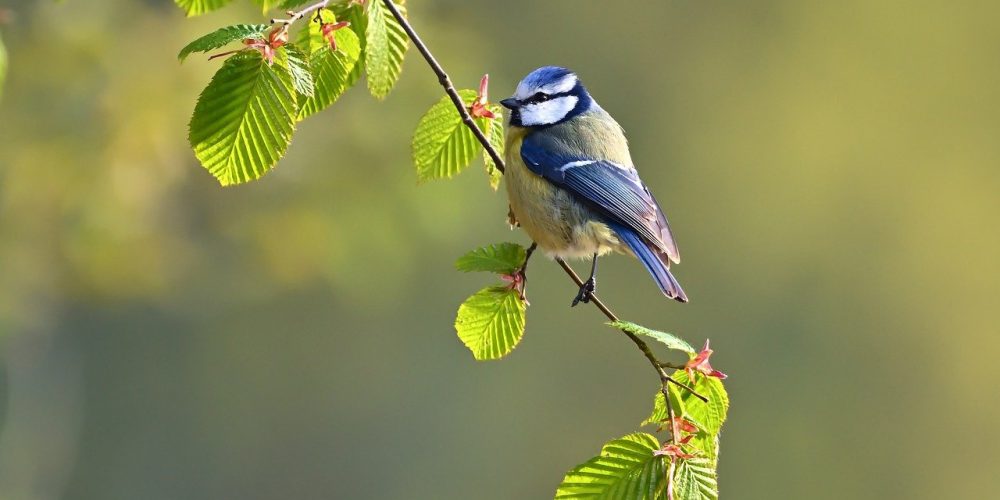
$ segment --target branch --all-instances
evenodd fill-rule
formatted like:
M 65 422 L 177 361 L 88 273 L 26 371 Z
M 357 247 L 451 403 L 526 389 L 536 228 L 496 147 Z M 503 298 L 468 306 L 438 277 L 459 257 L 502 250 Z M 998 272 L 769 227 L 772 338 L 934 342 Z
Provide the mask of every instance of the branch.
M 477 139 L 484 147 L 498 169 L 501 173 L 505 172 L 505 165 L 503 159 L 490 144 L 488 139 L 480 128 L 476 125 L 448 75 L 434 57 L 410 24 L 391 0 L 383 0 L 386 6 L 397 20 L 438 78 L 440 84 L 453 103 L 460 115 L 464 124 L 471 130 Z
M 667 381 L 673 383 L 685 389 L 704 402 L 708 402 L 708 399 L 694 390 L 694 388 L 675 379 L 669 376 L 664 369 L 664 366 L 673 367 L 659 361 L 649 347 L 648 344 L 636 335 L 626 330 L 621 330 L 629 339 L 633 341 L 659 374 L 665 395 Z M 618 317 L 594 293 L 590 294 L 591 302 L 612 322 L 619 321 Z M 583 286 L 584 282 L 574 270 L 562 258 L 555 258 L 556 262 L 562 267 L 567 274 L 579 287 Z
M 448 75 L 434 57 L 409 22 L 401 13 L 391 0 L 383 0 L 386 7 L 399 23 L 438 78 L 440 84 L 453 103 L 464 123 L 472 132 L 487 152 L 500 172 L 505 172 L 505 164 L 498 152 L 494 149 L 481 129 L 476 125 Z M 674 366 L 660 362 L 642 339 L 630 332 L 621 330 L 641 351 L 656 371 L 661 381 L 662 391 L 667 400 L 666 404 L 671 414 L 673 413 L 668 396 L 668 382 L 680 386 L 704 402 L 708 402 L 708 398 L 696 392 L 693 387 L 679 382 L 668 375 L 664 368 Z M 618 316 L 593 293 L 590 293 L 590 300 L 611 322 L 618 321 Z M 563 259 L 556 258 L 557 262 L 579 288 L 585 283 Z M 302 11 L 323 7 L 328 2 L 321 2 Z
M 288 26 L 301 19 L 311 12 L 318 10 L 327 6 L 331 0 L 323 0 L 297 11 L 286 11 L 289 16 L 289 19 L 271 19 L 270 24 L 281 23 L 287 27 Z

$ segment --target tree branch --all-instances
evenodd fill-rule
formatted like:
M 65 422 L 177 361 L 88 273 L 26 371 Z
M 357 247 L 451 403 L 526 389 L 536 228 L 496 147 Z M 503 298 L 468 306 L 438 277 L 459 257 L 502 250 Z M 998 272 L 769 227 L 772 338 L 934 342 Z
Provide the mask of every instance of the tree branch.
M 446 72 L 434 57 L 408 21 L 401 13 L 391 0 L 383 0 L 386 6 L 397 20 L 428 64 L 437 76 L 440 84 L 453 103 L 460 115 L 464 124 L 471 130 L 477 139 L 484 147 L 498 169 L 502 173 L 506 171 L 503 159 L 491 145 L 482 130 L 477 126 Z
M 498 152 L 494 149 L 481 129 L 477 126 L 449 77 L 411 25 L 391 0 L 383 0 L 386 7 L 399 23 L 438 78 L 440 84 L 453 103 L 464 123 L 473 133 L 491 158 L 500 172 L 505 172 L 505 164 Z M 669 376 L 663 367 L 675 367 L 659 361 L 645 342 L 634 334 L 625 330 L 621 330 L 640 350 L 656 371 L 661 381 L 661 386 L 671 418 L 673 413 L 668 394 L 668 382 L 680 386 L 704 402 L 708 402 L 708 398 L 696 392 L 690 385 L 684 384 Z M 611 322 L 618 321 L 618 316 L 593 293 L 589 293 L 590 300 Z M 561 266 L 569 277 L 580 287 L 584 283 L 574 270 L 561 258 L 555 258 L 556 262 Z M 306 9 L 302 12 L 323 7 L 328 2 L 321 2 Z
M 306 7 L 298 11 L 288 11 L 287 13 L 290 17 L 287 19 L 275 19 L 273 18 L 270 20 L 271 24 L 281 23 L 282 25 L 281 30 L 286 33 L 292 24 L 308 15 L 311 12 L 317 11 L 327 6 L 331 0 L 322 0 Z

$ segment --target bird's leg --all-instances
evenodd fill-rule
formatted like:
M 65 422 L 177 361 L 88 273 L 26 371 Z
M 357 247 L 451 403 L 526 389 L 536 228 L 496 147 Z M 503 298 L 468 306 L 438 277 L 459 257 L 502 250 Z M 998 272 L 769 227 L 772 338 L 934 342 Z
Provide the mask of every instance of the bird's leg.
M 590 303 L 591 294 L 595 292 L 596 288 L 596 268 L 598 255 L 595 253 L 593 257 L 591 273 L 588 279 L 580 288 L 576 298 L 572 301 L 571 308 L 581 302 L 586 303 Z
M 519 297 L 526 305 L 530 305 L 527 300 L 526 295 L 526 271 L 528 263 L 533 253 L 537 247 L 537 243 L 533 242 L 526 250 L 526 254 L 524 262 L 512 277 L 513 285 L 512 285 L 519 293 Z

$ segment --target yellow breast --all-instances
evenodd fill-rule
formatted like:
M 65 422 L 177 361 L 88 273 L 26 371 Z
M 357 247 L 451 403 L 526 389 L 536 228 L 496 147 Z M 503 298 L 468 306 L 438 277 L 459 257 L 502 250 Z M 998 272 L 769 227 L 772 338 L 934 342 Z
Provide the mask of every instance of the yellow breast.
M 509 127 L 506 139 L 505 158 L 507 168 L 504 176 L 504 180 L 512 212 L 520 225 L 542 250 L 550 254 L 565 257 L 588 257 L 595 253 L 603 254 L 618 246 L 618 241 L 606 224 L 596 220 L 590 210 L 573 200 L 570 194 L 529 170 L 523 161 L 520 152 L 522 141 L 529 130 L 519 127 Z

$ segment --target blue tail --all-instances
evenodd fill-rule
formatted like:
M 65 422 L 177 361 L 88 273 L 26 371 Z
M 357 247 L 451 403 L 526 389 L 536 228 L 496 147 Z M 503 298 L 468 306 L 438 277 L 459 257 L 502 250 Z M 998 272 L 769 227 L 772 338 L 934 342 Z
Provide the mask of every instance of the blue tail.
M 627 245 L 650 273 L 665 296 L 680 302 L 687 302 L 688 298 L 679 284 L 669 271 L 670 260 L 668 255 L 653 248 L 632 230 L 622 225 L 614 223 L 607 224 L 615 231 L 621 241 Z

